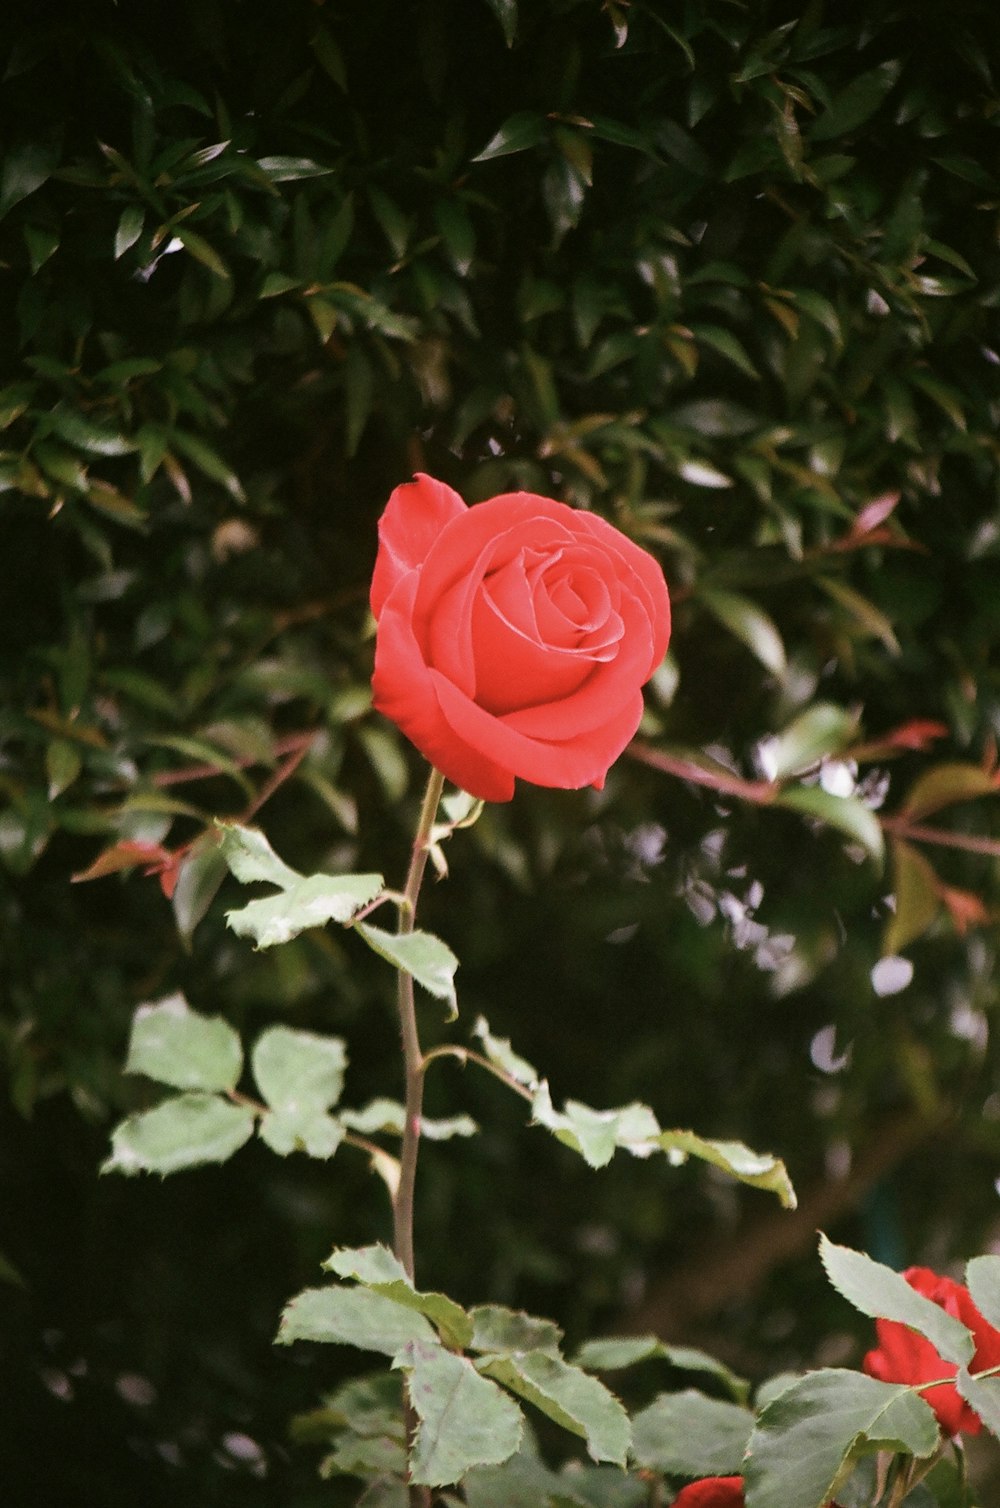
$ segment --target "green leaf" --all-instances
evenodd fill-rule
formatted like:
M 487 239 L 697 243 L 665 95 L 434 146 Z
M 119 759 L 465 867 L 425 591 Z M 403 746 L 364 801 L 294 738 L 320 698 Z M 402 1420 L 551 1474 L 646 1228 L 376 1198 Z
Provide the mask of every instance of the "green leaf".
M 47 418 L 53 431 L 69 443 L 88 452 L 104 456 L 122 456 L 135 450 L 134 442 L 118 431 L 96 423 L 78 410 L 60 405 Z
M 252 901 L 243 908 L 226 913 L 227 923 L 238 936 L 252 937 L 258 950 L 284 943 L 306 930 L 332 921 L 344 924 L 379 894 L 383 887 L 382 876 L 375 874 L 333 876 L 318 874 L 304 879 L 278 894 Z
M 956 804 L 1000 791 L 996 777 L 977 765 L 957 761 L 936 765 L 919 777 L 910 788 L 899 809 L 911 820 L 918 820 L 949 805 Z
M 551 1321 L 534 1317 L 500 1305 L 488 1304 L 475 1307 L 470 1313 L 474 1328 L 473 1338 L 469 1343 L 469 1348 L 477 1351 L 499 1353 L 533 1351 L 558 1355 L 562 1337 L 562 1330 Z
M 471 161 L 482 162 L 523 151 L 537 146 L 547 139 L 548 123 L 543 115 L 534 111 L 523 111 L 511 115 L 503 124 L 479 154 Z
M 584 1342 L 572 1360 L 589 1371 L 612 1371 L 627 1368 L 647 1360 L 661 1360 L 679 1371 L 702 1373 L 723 1383 L 737 1401 L 744 1402 L 749 1392 L 749 1383 L 720 1361 L 697 1348 L 667 1344 L 655 1336 L 617 1336 L 597 1338 Z
M 368 185 L 368 196 L 374 216 L 386 237 L 394 256 L 399 259 L 405 255 L 412 227 L 410 218 L 386 192 L 374 185 Z
M 588 1453 L 596 1461 L 608 1461 L 624 1467 L 631 1439 L 628 1415 L 616 1397 L 595 1378 L 547 1351 L 528 1351 L 498 1356 L 486 1355 L 475 1364 L 479 1372 L 492 1378 L 534 1405 L 558 1424 L 586 1440 Z
M 253 1111 L 210 1094 L 188 1093 L 168 1099 L 153 1110 L 128 1117 L 113 1131 L 111 1156 L 102 1167 L 101 1172 L 114 1171 L 129 1175 L 144 1171 L 163 1175 L 207 1163 L 225 1161 L 249 1139 L 254 1129 Z
M 840 1294 L 862 1313 L 872 1318 L 883 1318 L 904 1324 L 928 1339 L 944 1359 L 960 1364 L 971 1361 L 975 1350 L 974 1339 L 967 1327 L 937 1304 L 914 1290 L 900 1274 L 858 1251 L 832 1243 L 820 1233 L 820 1255 L 830 1281 Z
M 411 1461 L 411 1480 L 418 1485 L 439 1486 L 459 1481 L 473 1467 L 501 1463 L 514 1454 L 520 1443 L 524 1419 L 519 1408 L 497 1385 L 480 1375 L 469 1361 L 441 1348 L 414 1342 L 401 1346 L 392 1364 L 407 1375 L 411 1403 L 419 1420 Z
M 404 1345 L 415 1342 L 430 1347 L 440 1347 L 435 1331 L 422 1314 L 379 1293 L 360 1287 L 331 1286 L 305 1290 L 291 1301 L 283 1313 L 277 1341 L 283 1344 L 300 1339 L 356 1346 L 361 1349 L 393 1355 Z
M 183 942 L 188 945 L 199 922 L 204 918 L 226 875 L 226 865 L 219 850 L 214 832 L 208 831 L 197 838 L 184 855 L 179 866 L 171 903 L 178 932 Z
M 326 1111 L 339 1100 L 342 1091 L 347 1058 L 343 1039 L 294 1029 L 279 1025 L 268 1029 L 258 1038 L 252 1053 L 252 1065 L 255 1081 L 271 1109 L 307 1115 Z
M 697 1391 L 688 1389 L 680 1392 L 661 1394 L 633 1418 L 631 1457 L 640 1468 L 684 1476 L 728 1475 L 739 1472 L 754 1423 L 754 1415 L 748 1410 L 726 1401 L 710 1398 Z
M 890 60 L 853 79 L 818 118 L 811 128 L 810 137 L 813 142 L 826 141 L 841 137 L 854 130 L 870 118 L 878 109 L 898 78 L 902 67 L 900 60 Z
M 760 1154 L 735 1141 L 704 1139 L 690 1131 L 662 1131 L 657 1139 L 657 1145 L 666 1152 L 671 1162 L 684 1162 L 690 1155 L 709 1162 L 744 1183 L 775 1194 L 786 1209 L 794 1209 L 798 1203 L 784 1162 L 768 1153 Z
M 67 740 L 57 739 L 47 745 L 45 757 L 49 800 L 54 800 L 66 790 L 76 780 L 82 768 L 82 757 L 79 747 Z
M 921 852 L 898 838 L 892 838 L 890 842 L 895 908 L 887 917 L 882 949 L 884 956 L 898 956 L 913 941 L 927 931 L 940 909 L 937 877 L 932 865 Z
M 922 1458 L 932 1455 L 939 1443 L 937 1424 L 929 1405 L 909 1388 L 885 1383 L 845 1369 L 816 1371 L 791 1384 L 763 1409 L 752 1434 L 743 1469 L 747 1508 L 820 1508 L 829 1500 L 842 1469 L 857 1449 L 886 1448 Z
M 26 224 L 23 228 L 23 234 L 28 253 L 32 275 L 36 274 L 58 248 L 60 241 L 59 232 L 48 226 L 41 226 Z
M 416 931 L 406 934 L 393 934 L 366 923 L 358 923 L 355 929 L 374 951 L 397 968 L 409 974 L 435 997 L 447 1001 L 449 1008 L 449 1019 L 454 1019 L 458 1014 L 454 980 L 458 960 L 445 943 L 432 934 Z
M 175 429 L 171 434 L 171 439 L 175 447 L 185 456 L 207 477 L 223 486 L 235 501 L 242 503 L 246 501 L 241 482 L 237 475 L 215 450 L 198 436 Z
M 824 757 L 838 753 L 848 746 L 857 731 L 857 717 L 834 704 L 819 702 L 809 707 L 767 743 L 768 775 L 778 781 L 807 769 Z
M 986 1320 L 995 1328 L 1000 1329 L 1000 1256 L 988 1255 L 971 1259 L 966 1266 L 966 1283 L 974 1303 Z
M 264 1113 L 258 1126 L 261 1139 L 274 1151 L 283 1157 L 299 1150 L 312 1157 L 322 1160 L 332 1157 L 344 1139 L 345 1130 L 341 1122 L 325 1112 L 313 1108 L 285 1107 Z
M 143 230 L 145 210 L 141 205 L 133 204 L 125 207 L 122 212 L 116 232 L 114 246 L 114 257 L 116 261 L 137 242 Z
M 691 325 L 691 330 L 696 342 L 703 344 L 714 350 L 747 376 L 757 380 L 760 375 L 740 341 L 729 331 L 722 327 L 695 323 Z
M 48 180 L 58 160 L 58 149 L 55 143 L 35 140 L 6 148 L 0 173 L 0 217 L 4 216 L 14 205 L 31 195 Z
M 231 277 L 230 271 L 221 257 L 204 237 L 187 226 L 178 224 L 173 227 L 174 233 L 190 254 L 216 276 L 226 280 Z
M 699 599 L 710 612 L 751 651 L 766 668 L 782 680 L 786 674 L 787 665 L 784 647 L 780 634 L 772 619 L 755 603 L 740 594 L 716 588 L 701 587 L 698 594 Z
M 172 1087 L 185 1090 L 226 1091 L 234 1089 L 242 1072 L 243 1056 L 239 1036 L 222 1017 L 208 1017 L 191 1010 L 181 994 L 175 994 L 155 1004 L 140 1006 L 134 1015 L 125 1072 L 139 1073 Z
M 508 48 L 512 47 L 516 39 L 518 24 L 518 0 L 486 0 L 488 4 L 500 23 L 506 44 Z
M 775 798 L 776 804 L 814 818 L 827 825 L 832 826 L 863 847 L 876 862 L 881 863 L 884 853 L 884 840 L 881 826 L 876 815 L 856 797 L 838 797 L 827 792 L 818 786 L 801 786 L 784 791 Z
M 453 1349 L 463 1349 L 470 1343 L 473 1332 L 473 1321 L 460 1306 L 443 1294 L 416 1290 L 398 1260 L 384 1245 L 375 1245 L 362 1248 L 339 1248 L 322 1266 L 342 1277 L 351 1278 L 370 1290 L 384 1295 L 404 1306 L 425 1315 L 437 1328 L 445 1345 Z
M 77 456 L 64 448 L 47 440 L 39 440 L 33 447 L 32 456 L 48 477 L 74 491 L 86 491 L 88 484 L 88 478 L 86 469 Z
M 468 1508 L 590 1508 L 595 1501 L 605 1504 L 607 1508 L 617 1508 L 612 1499 L 602 1498 L 592 1499 L 579 1496 L 579 1463 L 575 1463 L 572 1484 L 563 1476 L 558 1476 L 546 1466 L 526 1428 L 524 1441 L 520 1450 L 505 1462 L 495 1466 L 472 1469 L 462 1480 L 463 1499 Z M 638 1502 L 647 1501 L 645 1492 Z M 621 1480 L 621 1472 L 614 1475 Z

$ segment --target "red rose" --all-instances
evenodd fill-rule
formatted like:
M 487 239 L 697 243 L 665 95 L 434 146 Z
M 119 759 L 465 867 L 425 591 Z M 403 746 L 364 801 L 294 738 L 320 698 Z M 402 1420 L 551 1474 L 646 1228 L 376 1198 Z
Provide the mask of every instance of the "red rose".
M 745 1508 L 742 1476 L 706 1478 L 684 1487 L 673 1501 L 672 1508 Z M 836 1504 L 830 1503 L 827 1508 L 837 1508 Z
M 879 1318 L 875 1323 L 879 1345 L 865 1356 L 862 1367 L 868 1374 L 882 1381 L 914 1385 L 957 1374 L 958 1366 L 943 1359 L 930 1341 L 901 1323 Z M 973 1335 L 976 1347 L 970 1370 L 977 1371 L 1000 1365 L 1000 1333 L 984 1319 L 964 1286 L 927 1268 L 911 1267 L 903 1275 L 910 1286 L 966 1325 Z M 960 1396 L 955 1385 L 933 1387 L 922 1394 L 935 1413 L 944 1432 L 952 1437 L 961 1432 L 975 1435 L 982 1428 L 979 1417 Z
M 394 490 L 381 519 L 370 603 L 378 628 L 373 684 L 374 702 L 452 782 L 486 801 L 510 800 L 516 776 L 538 785 L 563 788 L 602 787 L 608 769 L 634 735 L 642 713 L 641 688 L 664 657 L 670 634 L 670 605 L 661 569 L 652 557 L 600 517 L 531 493 L 508 493 L 469 508 L 451 488 L 423 474 Z
M 739 1476 L 706 1478 L 683 1488 L 673 1502 L 673 1508 L 746 1508 L 743 1490 L 743 1478 Z

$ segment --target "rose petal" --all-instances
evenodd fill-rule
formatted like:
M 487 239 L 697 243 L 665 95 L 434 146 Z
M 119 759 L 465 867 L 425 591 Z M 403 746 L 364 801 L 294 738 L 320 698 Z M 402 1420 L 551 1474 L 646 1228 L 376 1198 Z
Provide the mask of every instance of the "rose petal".
M 384 602 L 399 579 L 409 571 L 420 568 L 447 523 L 469 511 L 461 497 L 447 485 L 419 472 L 413 482 L 400 485 L 391 495 L 378 524 L 379 546 L 370 593 L 370 604 L 373 615 L 378 619 Z
M 671 613 L 669 597 L 663 573 L 657 561 L 645 550 L 637 545 L 599 515 L 582 511 L 576 514 L 580 527 L 594 535 L 608 553 L 616 555 L 634 578 L 633 584 L 636 592 L 645 602 L 648 620 L 653 630 L 650 663 L 644 682 L 661 663 L 668 647 L 671 630 Z
M 520 777 L 540 785 L 564 789 L 578 789 L 590 784 L 602 789 L 608 769 L 634 736 L 643 713 L 643 698 L 638 689 L 612 713 L 604 725 L 591 729 L 585 741 L 576 739 L 560 742 L 527 737 L 474 703 L 436 671 L 430 672 L 443 715 L 454 736 Z
M 384 604 L 379 623 L 372 685 L 374 706 L 397 725 L 427 759 L 457 786 L 484 800 L 499 802 L 511 800 L 514 790 L 513 773 L 494 762 L 486 751 L 460 742 L 440 710 L 434 681 L 424 662 L 422 652 L 412 630 L 413 601 L 419 580 L 416 571 L 403 579 Z

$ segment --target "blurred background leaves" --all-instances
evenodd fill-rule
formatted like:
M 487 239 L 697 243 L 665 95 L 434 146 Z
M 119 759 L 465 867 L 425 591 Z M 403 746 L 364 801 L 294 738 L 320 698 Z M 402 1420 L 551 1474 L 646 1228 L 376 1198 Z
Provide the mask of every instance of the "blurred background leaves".
M 413 752 L 370 712 L 367 595 L 378 514 L 392 486 L 424 467 L 473 500 L 523 486 L 604 512 L 662 559 L 678 610 L 673 651 L 649 691 L 643 741 L 675 769 L 623 759 L 602 794 L 525 791 L 449 845 L 450 880 L 426 895 L 426 921 L 459 955 L 460 1031 L 481 1010 L 567 1094 L 601 1106 L 646 1099 L 662 1122 L 771 1149 L 789 1164 L 804 1210 L 786 1216 L 704 1168 L 630 1164 L 596 1176 L 531 1130 L 496 1085 L 442 1064 L 430 1084 L 432 1114 L 471 1113 L 486 1129 L 476 1142 L 427 1151 L 418 1237 L 426 1285 L 553 1314 L 574 1338 L 620 1325 L 694 1336 L 754 1375 L 811 1359 L 858 1359 L 861 1334 L 823 1285 L 811 1235 L 820 1221 L 883 1260 L 946 1264 L 995 1240 L 997 813 L 998 659 L 998 95 L 995 16 L 987 3 L 746 4 L 499 0 L 141 6 L 51 1 L 5 10 L 0 95 L 0 503 L 4 517 L 0 728 L 3 1122 L 5 1364 L 20 1381 L 0 1438 L 23 1502 L 50 1501 L 69 1482 L 93 1504 L 337 1502 L 287 1440 L 287 1417 L 336 1379 L 337 1357 L 270 1350 L 279 1308 L 337 1243 L 364 1243 L 388 1229 L 380 1185 L 344 1152 L 331 1168 L 249 1147 L 229 1165 L 160 1184 L 96 1180 L 112 1119 L 153 1101 L 120 1073 L 134 1006 L 176 993 L 252 1035 L 277 1022 L 347 1038 L 352 1103 L 397 1089 L 389 974 L 350 937 L 313 933 L 259 957 L 223 929 L 235 892 L 206 833 L 214 816 L 260 823 L 295 869 L 402 871 L 422 774 Z M 780 806 L 745 796 L 779 776 L 796 789 Z M 869 857 L 877 814 L 888 842 L 884 873 Z

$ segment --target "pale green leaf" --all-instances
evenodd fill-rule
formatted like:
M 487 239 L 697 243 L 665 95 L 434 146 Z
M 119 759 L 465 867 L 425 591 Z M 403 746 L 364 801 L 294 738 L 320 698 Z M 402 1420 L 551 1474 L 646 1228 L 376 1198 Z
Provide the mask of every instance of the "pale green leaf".
M 125 1072 L 138 1073 L 181 1090 L 228 1091 L 235 1087 L 242 1071 L 243 1057 L 239 1036 L 223 1018 L 204 1016 L 190 1009 L 182 995 L 176 994 L 156 1003 L 140 1006 L 134 1015 Z
M 347 1058 L 345 1045 L 342 1039 L 294 1029 L 279 1025 L 268 1029 L 258 1038 L 252 1053 L 252 1065 L 255 1079 L 262 1095 L 272 1109 L 300 1113 L 326 1111 L 339 1100 L 342 1091 Z
M 261 830 L 228 823 L 218 823 L 220 850 L 231 872 L 241 883 L 265 882 L 286 889 L 298 882 L 303 877 L 278 857 Z
M 401 1347 L 392 1364 L 407 1375 L 411 1403 L 419 1421 L 411 1462 L 411 1480 L 418 1485 L 438 1486 L 460 1481 L 472 1467 L 502 1463 L 518 1450 L 524 1419 L 517 1405 L 497 1385 L 480 1375 L 469 1361 L 438 1346 L 411 1342 Z
M 987 1321 L 995 1328 L 1000 1329 L 1000 1256 L 986 1255 L 971 1259 L 966 1268 L 966 1282 L 974 1303 Z
M 660 1128 L 648 1107 L 636 1104 L 610 1110 L 596 1110 L 571 1099 L 560 1113 L 554 1109 L 547 1084 L 543 1082 L 535 1091 L 532 1106 L 532 1121 L 553 1132 L 565 1144 L 578 1152 L 591 1167 L 598 1168 L 607 1165 L 618 1147 L 625 1147 L 644 1156 L 654 1148 Z
M 747 1508 L 819 1508 L 828 1501 L 842 1470 L 856 1449 L 884 1448 L 923 1458 L 933 1454 L 939 1443 L 937 1424 L 930 1406 L 909 1388 L 882 1382 L 844 1369 L 816 1371 L 792 1383 L 767 1405 L 758 1418 L 743 1467 Z
M 971 1376 L 965 1367 L 960 1367 L 956 1377 L 957 1392 L 970 1406 L 994 1436 L 1000 1438 L 1000 1376 L 980 1377 Z
M 971 1361 L 976 1345 L 968 1328 L 938 1304 L 919 1293 L 897 1272 L 862 1253 L 833 1243 L 820 1233 L 820 1256 L 830 1281 L 840 1294 L 862 1313 L 872 1318 L 883 1318 L 904 1324 L 928 1339 L 943 1358 L 959 1364 Z
M 277 1339 L 280 1344 L 300 1339 L 356 1346 L 361 1349 L 393 1355 L 409 1342 L 418 1342 L 432 1348 L 439 1345 L 434 1329 L 422 1314 L 383 1295 L 361 1287 L 338 1286 L 305 1290 L 294 1298 L 284 1310 Z
M 342 1142 L 345 1134 L 342 1124 L 324 1111 L 309 1107 L 297 1108 L 284 1107 L 265 1113 L 261 1118 L 259 1129 L 260 1138 L 282 1157 L 298 1151 L 321 1160 L 332 1157 Z
M 632 1458 L 640 1468 L 685 1476 L 729 1475 L 740 1471 L 744 1453 L 753 1427 L 754 1417 L 750 1411 L 733 1403 L 711 1398 L 691 1389 L 679 1392 L 662 1394 L 634 1417 L 632 1428 Z
M 331 875 L 317 874 L 303 879 L 283 892 L 249 902 L 245 907 L 227 913 L 227 923 L 237 935 L 252 938 L 259 949 L 284 943 L 304 931 L 333 921 L 344 924 L 378 895 L 383 887 L 382 876 L 375 874 L 349 875 Z
M 224 1161 L 242 1146 L 253 1133 L 254 1116 L 252 1111 L 211 1094 L 189 1093 L 168 1099 L 153 1110 L 128 1117 L 113 1131 L 111 1156 L 102 1167 L 102 1172 L 116 1171 L 129 1175 L 144 1171 L 163 1175 L 207 1163 Z
M 534 1351 L 558 1355 L 562 1336 L 562 1330 L 551 1321 L 538 1318 L 500 1305 L 488 1304 L 475 1307 L 470 1313 L 475 1330 L 469 1348 L 477 1351 L 499 1353 Z
M 342 1277 L 353 1279 L 362 1285 L 426 1316 L 437 1328 L 444 1343 L 452 1349 L 464 1349 L 471 1340 L 473 1332 L 472 1319 L 460 1306 L 443 1294 L 416 1290 L 396 1257 L 383 1244 L 360 1248 L 337 1248 L 322 1266 Z
M 488 1059 L 517 1082 L 533 1090 L 537 1088 L 540 1082 L 538 1071 L 528 1062 L 513 1051 L 509 1039 L 496 1037 L 491 1034 L 486 1017 L 479 1016 L 473 1028 L 473 1034 L 480 1040 L 484 1052 Z
M 609 1461 L 624 1467 L 631 1438 L 628 1416 L 618 1399 L 597 1379 L 546 1350 L 483 1356 L 476 1364 L 478 1372 L 492 1378 L 534 1405 L 561 1426 L 585 1439 L 588 1452 L 594 1461 Z
M 770 1153 L 758 1153 L 735 1141 L 706 1139 L 688 1131 L 662 1131 L 656 1144 L 666 1152 L 671 1161 L 684 1162 L 690 1155 L 711 1163 L 742 1182 L 775 1194 L 786 1209 L 796 1208 L 796 1197 L 784 1163 Z
M 398 969 L 408 973 L 432 995 L 447 1002 L 450 1020 L 458 1015 L 454 978 L 459 961 L 444 942 L 432 934 L 420 931 L 402 934 L 391 933 L 367 923 L 358 923 L 356 930 L 374 951 Z

